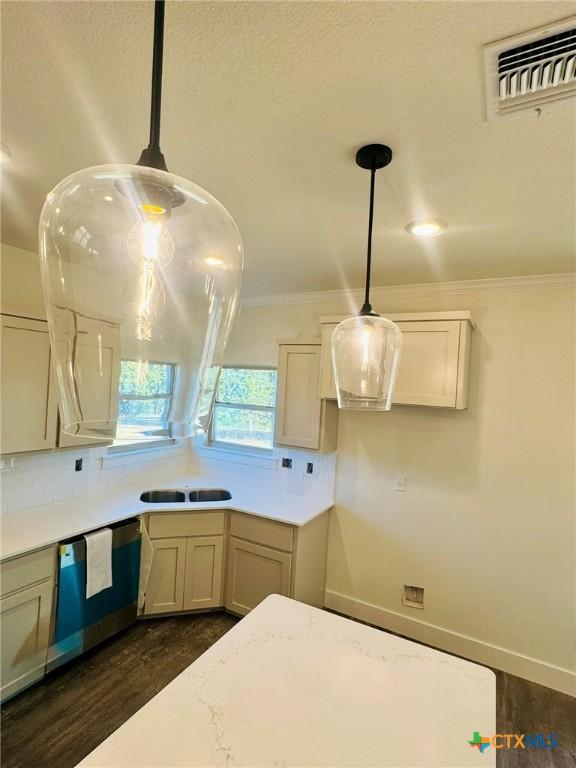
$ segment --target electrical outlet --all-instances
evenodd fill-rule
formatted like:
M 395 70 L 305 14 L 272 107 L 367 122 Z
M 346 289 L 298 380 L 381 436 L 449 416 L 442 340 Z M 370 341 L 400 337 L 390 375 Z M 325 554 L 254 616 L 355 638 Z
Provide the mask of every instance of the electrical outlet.
M 282 468 L 286 468 L 291 469 L 292 467 L 292 459 L 290 458 L 282 458 Z
M 424 589 L 423 587 L 408 585 L 404 584 L 403 589 L 402 604 L 407 607 L 422 609 L 424 609 Z
M 81 458 L 75 460 L 75 471 L 77 472 L 82 471 L 83 467 L 83 459 Z
M 308 462 L 306 466 L 306 473 L 309 474 L 313 474 L 313 468 L 314 466 L 312 462 Z

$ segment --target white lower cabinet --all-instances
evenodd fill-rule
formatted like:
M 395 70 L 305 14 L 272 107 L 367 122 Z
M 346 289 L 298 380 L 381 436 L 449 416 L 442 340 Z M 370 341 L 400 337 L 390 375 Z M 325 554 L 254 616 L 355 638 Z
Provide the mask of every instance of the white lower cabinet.
M 247 513 L 217 511 L 219 512 L 160 513 L 149 515 L 146 522 L 153 550 L 152 564 L 145 594 L 143 615 L 155 615 L 181 611 L 206 610 L 223 607 L 236 614 L 245 615 L 270 594 L 282 594 L 318 607 L 323 607 L 327 551 L 328 513 L 322 514 L 304 526 L 296 526 Z
M 1 651 L 1 679 L 0 699 L 5 699 L 44 677 L 49 641 L 54 588 L 55 556 L 54 547 L 39 552 L 3 563 L 1 567 L 3 595 L 0 600 Z
M 247 541 L 230 537 L 228 545 L 228 563 L 225 607 L 229 610 L 242 615 L 246 614 L 270 594 L 290 595 L 291 554 Z
M 225 609 L 243 616 L 270 594 L 281 594 L 321 608 L 324 603 L 328 524 L 328 513 L 322 514 L 304 526 L 293 526 L 269 519 L 238 512 L 230 512 L 225 599 Z
M 185 574 L 186 538 L 176 538 L 174 539 L 161 539 L 152 541 L 154 554 L 146 593 L 145 614 L 155 614 L 183 610 L 183 601 Z
M 223 535 L 188 538 L 186 544 L 186 564 L 183 609 L 188 610 L 218 607 L 222 605 Z
M 208 609 L 223 606 L 222 580 L 224 542 L 224 512 L 164 514 L 151 515 L 147 521 L 153 549 L 152 565 L 146 591 L 144 614 L 151 615 L 186 610 Z M 173 533 L 198 535 L 172 535 Z

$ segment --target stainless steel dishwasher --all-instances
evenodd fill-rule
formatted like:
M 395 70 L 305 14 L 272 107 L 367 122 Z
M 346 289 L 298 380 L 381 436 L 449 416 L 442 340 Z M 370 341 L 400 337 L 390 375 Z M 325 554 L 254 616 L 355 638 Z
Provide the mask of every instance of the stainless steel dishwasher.
M 86 542 L 82 535 L 59 543 L 58 566 L 58 580 L 56 590 L 56 605 L 53 623 L 52 641 L 48 656 L 47 670 L 51 671 L 88 650 L 137 620 L 137 608 L 141 537 L 139 520 L 133 518 L 110 526 L 113 532 L 112 555 L 112 586 L 90 598 L 86 599 Z

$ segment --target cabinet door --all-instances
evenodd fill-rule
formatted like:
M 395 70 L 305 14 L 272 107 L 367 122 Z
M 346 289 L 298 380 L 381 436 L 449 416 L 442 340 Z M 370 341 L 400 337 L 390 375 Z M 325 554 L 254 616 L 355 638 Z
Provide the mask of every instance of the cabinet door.
M 1 428 L 0 441 L 3 454 L 54 448 L 56 443 L 57 406 L 55 380 L 52 372 L 50 343 L 47 322 L 7 316 L 1 316 L 1 345 L 0 380 L 2 393 L 0 418 Z
M 225 605 L 227 609 L 244 616 L 270 594 L 290 595 L 291 554 L 231 537 L 229 538 Z
M 40 679 L 44 676 L 49 638 L 51 612 L 54 583 L 51 579 L 3 598 L 0 603 L 1 645 L 1 696 L 2 700 Z
M 186 557 L 185 580 L 183 609 L 187 610 L 218 607 L 222 605 L 223 536 L 200 536 L 188 538 L 186 545 Z
M 119 336 L 116 330 L 102 327 L 97 335 L 93 332 L 79 337 L 76 353 L 77 366 L 82 370 L 81 405 L 84 421 L 109 420 L 101 425 L 107 429 L 116 422 L 118 408 L 120 367 L 120 345 Z M 110 440 L 79 437 L 64 432 L 60 428 L 58 442 L 59 447 L 70 447 L 80 445 L 92 446 L 110 442 Z M 95 343 L 94 338 L 99 338 L 100 344 Z
M 153 556 L 151 569 L 146 594 L 144 613 L 148 615 L 183 610 L 185 574 L 186 554 L 186 538 L 175 538 L 167 539 L 152 540 Z
M 319 395 L 320 345 L 300 345 L 282 344 L 279 349 L 275 435 L 275 444 L 312 449 L 317 450 L 320 446 L 321 402 Z
M 334 377 L 331 350 L 331 336 L 337 324 L 322 324 L 321 364 L 320 379 L 320 397 L 324 399 L 337 399 L 337 395 Z
M 455 321 L 397 322 L 403 334 L 403 345 L 393 399 L 393 404 L 407 404 L 446 407 L 456 407 L 458 376 L 460 329 L 461 322 Z

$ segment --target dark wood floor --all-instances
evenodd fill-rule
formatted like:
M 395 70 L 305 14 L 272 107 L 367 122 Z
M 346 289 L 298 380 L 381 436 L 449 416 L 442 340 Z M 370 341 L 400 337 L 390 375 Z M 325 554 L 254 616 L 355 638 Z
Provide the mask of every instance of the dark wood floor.
M 0 714 L 1 768 L 72 768 L 232 627 L 238 619 L 224 613 L 183 616 L 140 621 L 79 659 L 50 674 L 40 683 L 19 694 L 4 705 Z
M 222 613 L 143 620 L 78 660 L 51 674 L 42 682 L 17 696 L 5 704 L 0 715 L 2 768 L 72 768 L 236 623 L 236 618 Z M 558 733 L 559 747 L 554 750 L 500 750 L 498 768 L 574 768 L 576 764 L 576 700 L 508 674 L 497 672 L 497 707 L 498 733 Z

